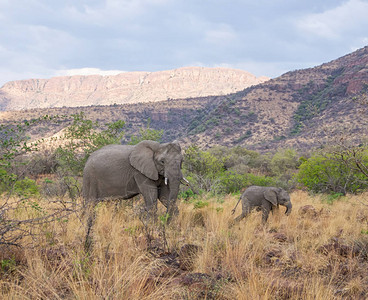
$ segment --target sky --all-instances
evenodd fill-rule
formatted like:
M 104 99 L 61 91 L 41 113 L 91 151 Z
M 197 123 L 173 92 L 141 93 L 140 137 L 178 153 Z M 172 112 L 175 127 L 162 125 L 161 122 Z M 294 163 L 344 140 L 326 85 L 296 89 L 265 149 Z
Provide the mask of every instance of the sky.
M 224 67 L 245 70 L 257 76 L 277 77 L 288 71 L 313 67 L 340 57 L 368 45 L 368 0 L 63 0 L 0 0 L 0 87 L 8 81 L 35 78 L 49 78 L 54 76 L 99 74 L 106 75 L 130 71 L 163 71 L 187 66 Z

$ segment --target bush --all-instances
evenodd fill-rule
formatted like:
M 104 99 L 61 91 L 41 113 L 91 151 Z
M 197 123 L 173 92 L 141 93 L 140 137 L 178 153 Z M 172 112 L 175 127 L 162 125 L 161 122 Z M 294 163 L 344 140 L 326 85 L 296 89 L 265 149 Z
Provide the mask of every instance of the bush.
M 186 176 L 190 181 L 195 183 L 195 187 L 200 190 L 204 190 L 208 192 L 218 192 L 219 186 L 220 176 L 224 170 L 224 165 L 223 160 L 216 157 L 207 151 L 202 151 L 196 146 L 191 146 L 185 150 L 183 168 L 184 166 L 184 172 Z
M 332 193 L 340 193 L 344 195 L 347 193 L 355 193 L 367 188 L 368 186 L 367 178 L 352 165 L 343 161 L 338 160 L 333 154 L 316 154 L 301 164 L 299 168 L 299 172 L 296 177 L 299 183 L 301 183 L 313 192 Z
M 39 187 L 34 180 L 30 179 L 27 177 L 26 176 L 23 180 L 19 180 L 14 183 L 14 191 L 17 195 L 27 197 L 35 196 L 39 196 Z
M 251 185 L 268 186 L 280 186 L 287 189 L 291 175 L 295 171 L 295 167 L 299 162 L 295 151 L 291 149 L 280 151 L 271 159 L 271 155 L 261 155 L 256 152 L 240 147 L 228 148 L 221 146 L 212 148 L 207 151 L 202 151 L 196 146 L 191 146 L 185 151 L 184 168 L 184 172 L 186 176 L 198 189 L 215 194 L 232 193 L 237 193 L 243 188 Z M 271 165 L 280 175 L 276 177 L 272 177 L 264 175 L 255 175 L 249 172 L 257 170 L 257 173 L 264 174 L 273 174 L 270 171 Z
M 148 120 L 146 128 L 141 128 L 138 135 L 135 135 L 131 136 L 130 141 L 128 144 L 133 145 L 135 145 L 144 140 L 150 140 L 154 141 L 161 142 L 164 131 L 162 130 L 157 130 L 150 128 L 150 120 Z
M 270 163 L 271 170 L 274 175 L 279 176 L 285 176 L 289 175 L 289 176 L 297 169 L 299 161 L 297 152 L 295 150 L 291 149 L 281 149 L 276 152 L 273 156 Z
M 120 140 L 123 134 L 122 130 L 125 125 L 125 122 L 121 121 L 105 124 L 106 129 L 102 130 L 99 129 L 100 126 L 98 122 L 94 122 L 85 118 L 84 112 L 72 115 L 73 119 L 72 124 L 68 127 L 64 136 L 65 143 L 57 149 L 57 159 L 59 167 L 63 169 L 66 175 L 75 175 L 80 176 L 87 160 L 91 153 L 104 146 L 110 144 L 120 143 Z
M 275 177 L 271 177 L 263 175 L 245 174 L 240 174 L 230 170 L 231 171 L 226 171 L 220 174 L 218 179 L 219 179 L 217 187 L 215 192 L 224 194 L 233 193 L 237 193 L 244 188 L 252 185 L 265 186 L 281 186 L 287 188 L 287 184 L 283 184 L 279 179 Z
M 184 199 L 182 200 L 187 201 L 191 198 L 194 198 L 196 194 L 191 190 L 193 189 L 188 189 L 184 191 L 180 191 L 178 197 L 180 199 Z
M 220 192 L 228 194 L 229 193 L 238 193 L 241 189 L 249 184 L 248 176 L 246 175 L 240 174 L 233 171 L 225 171 L 220 177 Z
M 275 179 L 275 178 L 263 175 L 259 175 L 249 174 L 247 176 L 248 186 L 252 185 L 263 186 L 278 186 L 277 179 Z
M 199 201 L 195 201 L 194 204 L 194 209 L 200 209 L 208 206 L 209 204 L 209 202 L 207 201 L 197 200 Z

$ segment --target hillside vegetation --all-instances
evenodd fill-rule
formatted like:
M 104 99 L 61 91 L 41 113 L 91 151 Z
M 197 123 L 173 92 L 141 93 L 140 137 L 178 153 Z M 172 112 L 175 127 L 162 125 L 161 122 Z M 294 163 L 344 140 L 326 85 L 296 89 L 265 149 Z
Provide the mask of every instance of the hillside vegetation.
M 150 118 L 150 127 L 157 130 L 164 130 L 163 141 L 179 140 L 183 144 L 188 145 L 195 143 L 202 148 L 206 148 L 218 145 L 230 147 L 239 146 L 262 152 L 269 152 L 281 147 L 289 147 L 300 150 L 307 150 L 328 144 L 342 133 L 357 141 L 368 134 L 367 94 L 368 80 L 368 46 L 338 59 L 313 68 L 288 72 L 282 76 L 232 94 L 197 98 L 177 99 L 168 99 L 164 101 L 121 105 L 115 104 L 103 106 L 44 109 L 0 112 L 0 124 L 18 123 L 45 115 L 70 115 L 84 112 L 89 119 L 105 123 L 123 120 L 127 125 L 126 134 L 132 134 L 145 125 Z M 48 137 L 69 124 L 63 122 L 59 127 L 48 128 L 42 127 L 34 128 L 31 137 Z

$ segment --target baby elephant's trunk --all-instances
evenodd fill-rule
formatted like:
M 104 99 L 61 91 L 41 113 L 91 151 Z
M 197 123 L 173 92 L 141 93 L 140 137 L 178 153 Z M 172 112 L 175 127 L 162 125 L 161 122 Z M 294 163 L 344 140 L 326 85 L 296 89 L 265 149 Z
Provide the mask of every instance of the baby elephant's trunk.
M 286 215 L 290 215 L 290 214 L 292 210 L 292 205 L 290 201 L 287 202 L 283 205 L 287 208 L 285 212 Z

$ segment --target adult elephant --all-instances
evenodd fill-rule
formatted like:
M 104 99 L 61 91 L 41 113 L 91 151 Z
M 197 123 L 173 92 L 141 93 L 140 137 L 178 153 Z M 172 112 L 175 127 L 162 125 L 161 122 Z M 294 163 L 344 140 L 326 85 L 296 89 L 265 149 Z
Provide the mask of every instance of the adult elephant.
M 292 205 L 289 194 L 284 189 L 275 187 L 254 186 L 250 186 L 244 191 L 232 212 L 234 214 L 237 206 L 241 200 L 242 202 L 242 213 L 234 221 L 239 221 L 248 215 L 253 208 L 262 209 L 262 221 L 266 222 L 269 216 L 269 212 L 280 205 L 285 206 L 286 208 L 285 214 L 288 215 L 290 214 L 292 209 Z
M 89 210 L 89 214 L 87 226 L 87 242 L 94 218 L 93 209 L 96 204 L 106 198 L 114 198 L 129 199 L 139 194 L 143 195 L 146 210 L 151 217 L 155 215 L 157 208 L 157 198 L 166 207 L 170 216 L 178 215 L 178 208 L 176 202 L 180 184 L 183 179 L 181 168 L 183 158 L 180 145 L 176 142 L 172 143 L 161 144 L 157 142 L 145 140 L 134 146 L 128 145 L 108 145 L 92 153 L 86 163 L 83 176 L 83 194 L 85 201 L 85 208 Z

